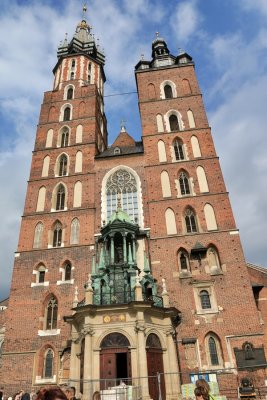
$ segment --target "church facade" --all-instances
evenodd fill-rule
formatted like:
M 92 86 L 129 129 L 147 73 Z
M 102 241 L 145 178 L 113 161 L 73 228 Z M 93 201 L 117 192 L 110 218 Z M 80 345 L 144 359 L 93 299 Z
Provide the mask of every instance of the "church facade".
M 53 89 L 44 94 L 37 131 L 18 246 L 15 258 L 11 290 L 6 316 L 5 337 L 2 352 L 1 381 L 7 392 L 14 393 L 16 389 L 68 383 L 89 397 L 96 390 L 117 386 L 121 381 L 138 389 L 142 398 L 178 399 L 182 385 L 193 381 L 204 374 L 207 380 L 218 382 L 219 386 L 237 388 L 242 377 L 247 376 L 258 386 L 265 385 L 266 367 L 263 324 L 254 298 L 240 240 L 214 145 L 192 59 L 187 53 L 172 56 L 164 39 L 157 36 L 153 42 L 151 60 L 140 60 L 135 67 L 135 73 L 142 130 L 141 140 L 137 142 L 127 132 L 124 125 L 113 145 L 108 146 L 107 123 L 104 110 L 105 58 L 94 40 L 87 22 L 83 18 L 70 42 L 66 40 L 59 46 Z

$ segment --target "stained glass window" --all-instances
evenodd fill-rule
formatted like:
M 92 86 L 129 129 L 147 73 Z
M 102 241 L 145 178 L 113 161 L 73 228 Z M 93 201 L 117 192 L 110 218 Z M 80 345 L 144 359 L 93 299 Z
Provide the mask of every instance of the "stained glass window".
M 138 196 L 137 185 L 135 177 L 128 171 L 123 169 L 119 169 L 113 174 L 109 177 L 106 185 L 107 207 L 107 218 L 109 219 L 113 212 L 120 208 L 127 213 L 133 222 L 137 219 L 138 222 Z

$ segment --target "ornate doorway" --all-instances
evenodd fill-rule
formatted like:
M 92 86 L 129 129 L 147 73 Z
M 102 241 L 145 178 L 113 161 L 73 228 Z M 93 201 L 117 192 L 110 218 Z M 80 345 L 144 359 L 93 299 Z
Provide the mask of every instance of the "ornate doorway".
M 127 338 L 123 335 L 119 333 L 115 332 L 107 335 L 102 341 L 100 347 L 101 347 L 100 356 L 100 369 L 101 389 L 106 389 L 109 387 L 120 385 L 120 381 L 123 381 L 128 384 L 131 377 L 131 355 L 129 349 L 130 344 Z
M 148 335 L 146 343 L 147 351 L 148 380 L 150 398 L 156 400 L 160 398 L 158 377 L 157 373 L 160 373 L 160 386 L 161 396 L 162 400 L 165 400 L 166 396 L 165 387 L 164 373 L 163 360 L 163 353 L 160 341 L 157 335 L 152 333 Z

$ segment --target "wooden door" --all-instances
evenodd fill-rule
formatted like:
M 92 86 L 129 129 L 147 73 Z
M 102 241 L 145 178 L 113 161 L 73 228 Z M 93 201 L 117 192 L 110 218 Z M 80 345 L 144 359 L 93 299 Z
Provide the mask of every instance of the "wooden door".
M 148 377 L 148 381 L 150 398 L 154 400 L 159 400 L 161 394 L 161 399 L 165 400 L 166 396 L 164 375 L 163 354 L 160 342 L 158 337 L 154 334 L 150 334 L 147 339 L 147 355 Z M 160 375 L 160 386 L 158 380 L 158 372 Z
M 116 385 L 116 353 L 110 349 L 106 349 L 101 351 L 100 356 L 100 373 L 101 385 L 101 389 L 108 389 L 108 387 L 111 387 Z

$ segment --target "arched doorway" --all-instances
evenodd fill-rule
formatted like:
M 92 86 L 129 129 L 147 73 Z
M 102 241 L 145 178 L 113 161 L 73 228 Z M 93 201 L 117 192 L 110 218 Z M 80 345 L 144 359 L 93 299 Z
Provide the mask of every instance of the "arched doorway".
M 156 400 L 160 398 L 159 387 L 159 383 L 158 378 L 160 379 L 160 383 L 161 399 L 165 400 L 166 396 L 165 389 L 164 370 L 163 363 L 163 353 L 160 341 L 157 335 L 153 333 L 148 335 L 146 343 L 147 356 L 148 376 L 148 381 L 150 398 Z M 158 377 L 157 373 L 161 374 Z
M 131 377 L 131 355 L 129 350 L 130 344 L 128 340 L 125 336 L 117 332 L 109 334 L 102 340 L 100 347 L 101 347 L 100 356 L 100 369 L 101 389 L 106 389 L 109 387 L 115 386 L 120 384 L 120 381 L 124 381 L 125 383 L 130 384 L 129 382 Z

